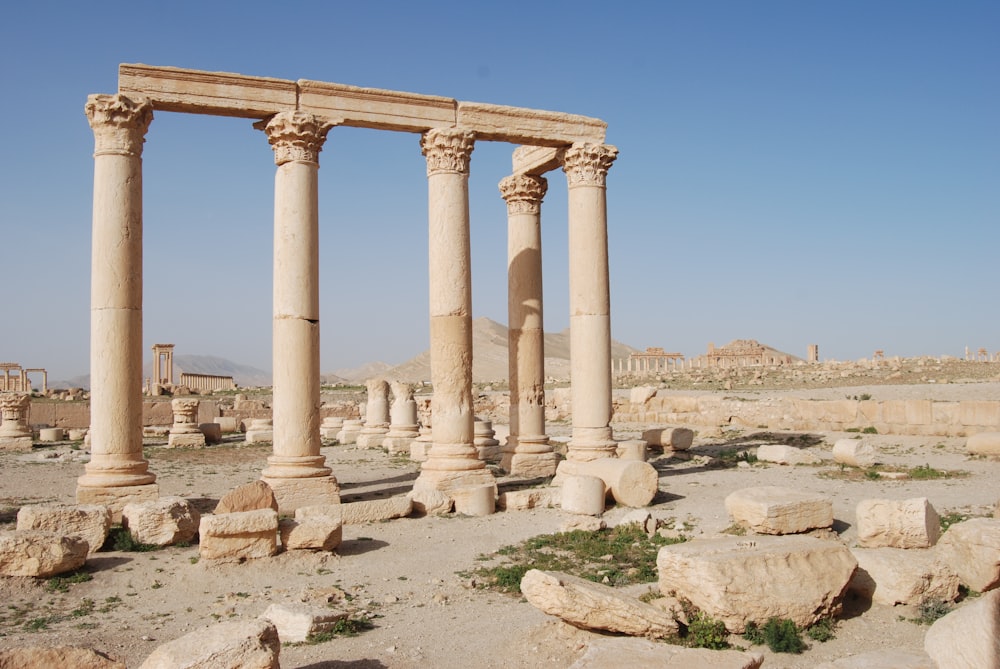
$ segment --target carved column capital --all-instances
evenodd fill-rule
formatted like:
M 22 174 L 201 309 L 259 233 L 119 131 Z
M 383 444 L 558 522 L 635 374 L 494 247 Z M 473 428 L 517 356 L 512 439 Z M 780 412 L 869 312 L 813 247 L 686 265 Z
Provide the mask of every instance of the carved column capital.
M 292 161 L 312 163 L 318 165 L 319 161 L 318 157 L 329 131 L 338 123 L 300 111 L 280 112 L 269 119 L 255 123 L 254 127 L 265 132 L 275 155 L 275 163 L 279 166 Z
M 573 145 L 564 152 L 563 169 L 567 175 L 568 187 L 583 186 L 590 186 L 605 187 L 607 173 L 618 154 L 618 149 L 612 145 L 600 144 L 578 143 Z
M 95 136 L 95 156 L 108 154 L 140 157 L 147 130 L 153 118 L 153 106 L 147 99 L 141 97 L 131 98 L 120 95 L 95 94 L 89 96 L 85 106 L 85 113 Z
M 442 173 L 451 173 L 468 174 L 471 153 L 474 149 L 475 136 L 472 131 L 455 128 L 438 128 L 429 130 L 421 135 L 421 150 L 427 161 L 427 175 Z
M 547 191 L 548 184 L 544 176 L 522 175 L 510 175 L 499 182 L 499 189 L 502 196 L 507 203 L 508 215 L 525 214 L 540 214 L 541 203 Z

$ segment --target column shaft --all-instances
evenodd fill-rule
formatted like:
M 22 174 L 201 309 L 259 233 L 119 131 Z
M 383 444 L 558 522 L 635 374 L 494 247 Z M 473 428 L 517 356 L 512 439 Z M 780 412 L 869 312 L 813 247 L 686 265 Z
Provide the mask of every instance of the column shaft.
M 502 456 L 502 466 L 513 475 L 550 476 L 555 473 L 556 458 L 545 432 L 544 349 L 543 299 L 540 216 L 542 200 L 547 189 L 547 181 L 541 177 L 516 174 L 501 181 L 500 189 L 508 208 L 508 350 L 510 398 L 510 434 Z
M 145 133 L 152 118 L 152 106 L 146 100 L 106 95 L 89 96 L 85 110 L 95 135 L 95 153 L 92 252 L 90 368 L 91 372 L 91 458 L 78 482 L 77 497 L 81 504 L 105 499 L 108 489 L 144 486 L 156 480 L 143 456 L 142 421 L 142 186 L 141 151 Z M 157 497 L 156 486 L 149 486 L 146 496 Z M 110 491 L 111 498 L 123 496 Z
M 610 357 L 611 351 L 610 312 L 606 205 L 606 174 L 617 154 L 617 149 L 607 145 L 576 144 L 565 152 L 564 167 L 568 182 L 570 295 L 572 436 L 567 457 L 576 461 L 615 456 L 615 447 L 610 426 L 612 414 Z
M 275 491 L 281 513 L 289 512 L 303 505 L 339 501 L 339 488 L 320 451 L 319 413 L 320 403 L 319 330 L 318 193 L 318 155 L 333 123 L 302 112 L 284 112 L 254 126 L 265 131 L 274 150 L 276 163 L 275 190 L 273 308 L 273 452 L 261 476 Z
M 423 134 L 421 145 L 427 160 L 429 233 L 429 282 L 431 378 L 433 387 L 432 406 L 432 446 L 414 487 L 431 487 L 443 490 L 478 484 L 493 483 L 492 475 L 486 469 L 474 445 L 474 414 L 472 394 L 472 357 L 471 282 L 468 187 L 469 159 L 474 148 L 474 138 L 471 132 L 455 129 L 435 129 Z

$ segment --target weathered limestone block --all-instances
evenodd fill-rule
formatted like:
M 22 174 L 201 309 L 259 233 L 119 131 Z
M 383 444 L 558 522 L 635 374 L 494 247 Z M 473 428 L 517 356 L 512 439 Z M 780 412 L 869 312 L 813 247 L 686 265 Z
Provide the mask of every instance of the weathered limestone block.
M 984 592 L 1000 585 L 1000 519 L 974 518 L 950 526 L 938 542 L 937 549 L 940 559 L 948 564 L 958 575 L 961 582 L 973 590 L 980 592 Z
M 270 486 L 264 481 L 258 480 L 237 487 L 224 495 L 220 500 L 215 510 L 215 514 L 220 514 L 250 511 L 269 508 L 278 511 L 278 503 Z
M 39 436 L 38 440 L 45 443 L 58 442 L 62 441 L 64 438 L 64 430 L 61 428 L 41 428 L 39 431 Z
M 863 468 L 872 466 L 879 463 L 879 454 L 874 445 L 858 439 L 841 439 L 835 442 L 833 449 L 833 458 L 836 463 Z
M 762 534 L 793 534 L 831 526 L 833 522 L 832 501 L 824 496 L 795 489 L 772 486 L 765 486 L 737 490 L 725 498 L 725 508 L 736 523 Z
M 337 434 L 343 427 L 344 419 L 341 417 L 327 417 L 323 419 L 320 429 L 321 438 L 325 440 L 336 440 Z
M 148 656 L 139 669 L 279 669 L 280 639 L 275 625 L 269 621 L 258 619 L 257 620 L 216 623 L 159 646 Z
M 604 482 L 601 478 L 594 476 L 576 475 L 566 475 L 563 479 L 560 505 L 563 511 L 582 515 L 599 516 L 603 515 L 606 499 L 606 487 Z
M 348 525 L 369 522 L 375 522 L 397 518 L 405 517 L 411 514 L 413 510 L 413 500 L 407 496 L 398 496 L 389 498 L 347 503 L 341 505 L 343 516 L 343 524 Z
M 299 643 L 307 641 L 310 636 L 328 631 L 334 627 L 335 623 L 348 617 L 348 612 L 295 603 L 271 604 L 260 617 L 274 624 L 277 630 L 279 637 L 283 643 Z
M 294 519 L 283 518 L 279 522 L 279 530 L 282 546 L 287 550 L 307 549 L 333 551 L 342 542 L 342 513 L 340 504 L 330 504 L 296 508 Z
M 495 512 L 496 494 L 496 487 L 493 483 L 483 485 L 450 489 L 449 494 L 453 498 L 455 513 L 477 517 L 490 515 Z
M 559 466 L 557 480 L 566 475 L 573 476 L 595 476 L 603 480 L 606 488 L 618 503 L 633 507 L 644 507 L 650 503 L 658 491 L 658 475 L 656 469 L 648 463 L 630 460 L 622 460 L 615 458 L 602 458 L 589 461 L 563 461 Z
M 1000 590 L 995 590 L 970 601 L 934 622 L 924 637 L 924 651 L 943 668 L 995 668 L 1000 666 Z
M 891 606 L 898 604 L 919 604 L 930 599 L 953 601 L 958 597 L 959 578 L 945 563 L 938 560 L 935 552 L 926 550 L 906 550 L 898 548 L 854 548 L 852 553 L 858 562 L 858 567 L 851 581 L 849 589 L 876 603 Z
M 561 488 L 554 487 L 546 488 L 532 488 L 502 492 L 497 499 L 499 508 L 507 510 L 526 510 L 534 508 L 549 508 L 560 505 L 561 497 Z
M 968 438 L 966 445 L 967 452 L 975 455 L 1000 456 L 1000 432 L 982 432 L 974 435 Z
M 825 662 L 817 666 L 816 669 L 939 669 L 937 664 L 923 651 L 899 648 L 897 649 L 879 650 L 853 655 L 830 662 Z
M 260 509 L 253 511 L 225 513 L 221 515 L 207 514 L 201 517 L 199 532 L 200 536 L 199 551 L 201 557 L 208 560 L 233 561 L 273 556 L 277 551 L 278 515 L 274 509 Z
M 901 548 L 927 548 L 936 544 L 940 536 L 940 519 L 938 513 L 925 497 L 905 500 L 871 499 L 859 502 L 856 513 L 856 523 L 859 545 L 868 548 L 888 547 Z
M 78 504 L 83 505 L 105 505 L 111 510 L 113 524 L 121 521 L 123 507 L 128 504 L 155 500 L 159 498 L 159 486 L 155 483 L 142 485 L 105 487 L 92 487 L 78 486 L 76 495 Z
M 667 427 L 650 429 L 643 432 L 642 439 L 652 446 L 657 446 L 666 449 L 679 451 L 690 449 L 693 443 L 694 433 L 691 429 L 680 427 Z
M 233 434 L 239 432 L 240 427 L 239 424 L 240 422 L 238 418 L 234 416 L 215 416 L 212 421 L 219 425 L 220 432 L 224 434 Z
M 659 588 L 665 594 L 688 600 L 701 610 L 724 622 L 729 632 L 742 633 L 748 622 L 764 623 L 771 617 L 788 618 L 801 628 L 840 612 L 844 593 L 858 563 L 844 544 L 803 536 L 759 536 L 754 538 L 728 537 L 694 541 L 662 547 L 658 554 Z
M 63 535 L 78 535 L 88 543 L 90 555 L 97 552 L 102 546 L 108 535 L 112 524 L 112 514 L 108 506 L 98 505 L 37 504 L 20 507 L 17 516 L 17 530 L 43 530 Z
M 568 517 L 561 523 L 558 531 L 563 533 L 567 532 L 578 531 L 595 532 L 606 528 L 608 524 L 602 519 L 597 517 L 580 515 L 573 515 Z
M 217 444 L 222 443 L 222 426 L 214 421 L 210 423 L 200 423 L 198 426 L 199 430 L 203 436 L 205 443 L 210 444 Z
M 357 419 L 344 419 L 342 429 L 336 434 L 336 440 L 343 445 L 356 444 L 358 437 L 364 425 L 364 421 Z
M 245 433 L 245 441 L 248 444 L 261 443 L 269 443 L 273 442 L 273 419 L 261 418 L 255 418 L 250 421 Z
M 595 636 L 589 640 L 585 652 L 569 669 L 621 669 L 625 667 L 636 669 L 758 669 L 762 665 L 764 658 L 762 654 L 732 650 L 716 650 L 685 648 L 633 637 Z
M 88 544 L 86 540 L 77 535 L 66 535 L 46 530 L 0 531 L 0 576 L 20 576 L 47 577 L 74 570 L 85 564 L 88 552 Z
M 94 649 L 69 646 L 43 647 L 36 646 L 20 646 L 22 647 L 0 649 L 0 669 L 104 669 L 126 669 L 125 663 L 113 659 L 107 655 Z
M 525 574 L 521 581 L 521 592 L 529 603 L 547 614 L 557 616 L 569 624 L 586 629 L 595 629 L 636 636 L 664 637 L 677 634 L 678 626 L 673 617 L 658 609 L 637 599 L 621 595 L 614 588 L 558 572 L 548 572 L 532 569 Z
M 412 500 L 413 512 L 424 515 L 443 515 L 451 512 L 453 505 L 453 500 L 448 494 L 434 488 L 419 488 L 411 491 L 406 495 Z
M 164 497 L 155 501 L 127 504 L 122 513 L 122 524 L 129 532 L 136 542 L 159 546 L 165 546 L 192 541 L 199 528 L 200 514 L 188 500 L 178 497 Z
M 638 386 L 640 387 L 635 387 L 630 390 L 630 403 L 635 406 L 640 406 L 645 404 L 654 397 L 656 396 L 657 390 L 655 387 L 649 386 Z
M 816 454 L 808 450 L 782 444 L 765 444 L 758 447 L 756 454 L 759 461 L 770 462 L 785 465 L 808 465 L 821 463 L 822 459 Z

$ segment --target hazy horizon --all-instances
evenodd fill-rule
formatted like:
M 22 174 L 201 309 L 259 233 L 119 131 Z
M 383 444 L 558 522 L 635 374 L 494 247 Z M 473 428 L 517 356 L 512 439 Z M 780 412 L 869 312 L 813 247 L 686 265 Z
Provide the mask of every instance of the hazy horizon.
M 635 348 L 658 346 L 692 357 L 736 339 L 752 339 L 801 357 L 816 343 L 822 359 L 856 360 L 883 349 L 886 356 L 963 356 L 965 348 L 1000 350 L 1000 316 L 989 298 L 998 277 L 995 250 L 1000 240 L 999 4 L 985 1 L 794 2 L 620 3 L 506 3 L 503 8 L 459 2 L 303 3 L 287 9 L 251 2 L 140 4 L 125 8 L 74 3 L 18 3 L 5 11 L 0 81 L 7 96 L 0 115 L 8 131 L 0 175 L 0 208 L 6 284 L 0 360 L 47 369 L 52 380 L 88 373 L 93 136 L 82 110 L 88 94 L 116 92 L 118 63 L 142 63 L 292 79 L 302 78 L 586 115 L 608 122 L 607 141 L 620 149 L 607 181 L 612 337 Z M 156 112 L 144 149 L 144 360 L 154 342 L 174 342 L 178 354 L 213 355 L 270 371 L 274 162 L 271 148 L 250 120 Z M 428 349 L 427 181 L 418 135 L 340 127 L 331 130 L 319 160 L 322 373 L 375 361 L 399 364 Z M 471 157 L 470 190 L 474 316 L 507 323 L 506 208 L 496 184 L 510 172 L 511 145 L 479 141 Z M 546 332 L 568 327 L 566 178 L 555 170 L 542 209 Z

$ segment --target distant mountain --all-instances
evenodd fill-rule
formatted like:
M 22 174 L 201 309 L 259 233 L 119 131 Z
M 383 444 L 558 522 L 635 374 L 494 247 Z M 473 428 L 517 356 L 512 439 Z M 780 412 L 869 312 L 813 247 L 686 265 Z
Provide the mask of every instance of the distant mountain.
M 508 327 L 484 317 L 473 320 L 473 381 L 483 383 L 508 379 Z M 544 335 L 546 377 L 564 380 L 570 377 L 569 351 L 570 347 L 569 328 L 559 333 L 548 333 Z M 430 380 L 430 352 L 426 351 L 404 363 L 384 371 L 379 375 L 414 382 Z M 612 359 L 624 358 L 638 350 L 612 340 Z
M 321 376 L 322 382 L 326 384 L 347 383 L 361 383 L 370 378 L 376 378 L 384 375 L 385 371 L 393 367 L 386 363 L 379 361 L 375 362 L 370 362 L 355 368 L 342 368 Z

